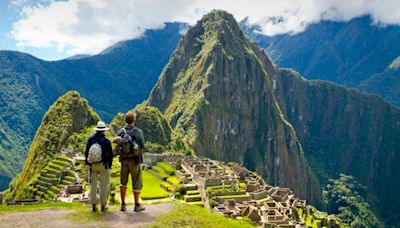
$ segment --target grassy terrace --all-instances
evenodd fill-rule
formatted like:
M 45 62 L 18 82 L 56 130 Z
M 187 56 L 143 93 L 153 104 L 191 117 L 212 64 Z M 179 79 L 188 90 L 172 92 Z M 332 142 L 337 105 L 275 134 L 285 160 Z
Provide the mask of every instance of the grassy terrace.
M 72 165 L 72 161 L 67 157 L 58 155 L 50 162 L 47 165 L 41 172 L 37 178 L 37 179 L 32 181 L 32 185 L 28 188 L 34 193 L 35 198 L 42 198 L 47 200 L 51 200 L 56 197 L 61 188 L 69 184 L 73 184 L 76 180 L 76 179 L 72 172 L 67 170 L 65 167 L 69 167 Z M 67 173 L 63 180 L 60 183 L 62 173 Z
M 176 171 L 174 167 L 170 164 L 165 162 L 158 162 L 157 165 L 161 167 L 165 170 L 169 172 L 174 172 Z
M 305 222 L 307 227 L 317 228 L 318 227 L 317 224 L 320 220 L 310 215 L 306 216 L 303 212 L 303 209 L 302 208 L 298 208 L 298 212 L 301 219 Z M 345 228 L 348 226 L 342 226 L 340 227 L 345 227 Z
M 142 174 L 143 188 L 141 194 L 141 199 L 144 200 L 149 201 L 157 199 L 161 199 L 165 198 L 169 196 L 169 192 L 162 188 L 161 184 L 169 185 L 167 186 L 172 187 L 172 185 L 166 182 L 161 180 L 150 172 L 146 170 L 142 170 Z M 127 195 L 126 197 L 127 203 L 133 203 L 133 195 L 131 178 L 130 177 L 127 186 Z M 119 175 L 115 177 L 112 177 L 111 181 L 116 185 L 116 199 L 120 202 L 120 197 L 118 193 L 119 189 L 120 177 Z M 177 178 L 173 176 L 169 176 L 161 167 L 157 167 L 155 170 L 163 172 L 163 175 L 174 183 L 175 183 Z M 120 167 L 118 164 L 118 159 L 116 158 L 114 159 L 113 172 L 119 173 Z
M 159 174 L 162 178 L 167 179 L 169 176 L 170 178 L 170 175 L 166 173 L 166 171 L 161 167 L 157 165 L 154 166 L 153 167 L 152 165 L 151 170 Z
M 174 185 L 179 185 L 180 183 L 180 179 L 175 176 L 171 176 L 167 178 L 167 181 L 173 184 Z
M 153 175 L 146 171 L 143 171 L 143 189 L 141 197 L 145 200 L 147 199 L 151 199 L 164 198 L 166 197 L 170 194 L 162 188 L 161 189 L 160 185 L 162 181 Z

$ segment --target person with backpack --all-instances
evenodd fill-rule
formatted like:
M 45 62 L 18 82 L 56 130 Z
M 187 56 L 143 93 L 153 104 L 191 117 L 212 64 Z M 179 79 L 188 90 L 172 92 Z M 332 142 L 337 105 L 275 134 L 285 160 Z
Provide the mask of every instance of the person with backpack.
M 134 211 L 139 212 L 146 209 L 139 203 L 139 198 L 142 187 L 142 176 L 141 165 L 140 165 L 143 161 L 142 153 L 144 149 L 144 138 L 142 130 L 135 126 L 136 116 L 135 112 L 128 112 L 125 116 L 125 120 L 126 124 L 123 128 L 119 130 L 118 135 L 122 140 L 120 144 L 119 153 L 119 160 L 121 163 L 120 192 L 121 196 L 121 211 L 126 211 L 126 204 L 125 200 L 127 184 L 128 182 L 129 174 L 131 174 L 132 185 L 135 204 Z
M 89 200 L 92 205 L 92 211 L 95 212 L 97 211 L 97 201 L 96 197 L 97 193 L 97 185 L 98 179 L 100 182 L 100 195 L 101 211 L 104 212 L 107 210 L 107 201 L 109 192 L 110 172 L 112 166 L 113 154 L 111 143 L 105 136 L 105 132 L 109 130 L 109 129 L 103 121 L 99 121 L 94 129 L 97 132 L 91 136 L 88 140 L 86 145 L 85 156 L 85 163 L 90 166 L 90 187 Z

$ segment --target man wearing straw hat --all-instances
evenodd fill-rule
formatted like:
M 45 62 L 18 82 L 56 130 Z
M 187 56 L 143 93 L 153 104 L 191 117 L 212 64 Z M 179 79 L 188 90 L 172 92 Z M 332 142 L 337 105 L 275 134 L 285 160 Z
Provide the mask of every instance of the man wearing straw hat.
M 94 129 L 97 132 L 88 139 L 85 152 L 85 160 L 86 164 L 90 166 L 90 189 L 89 200 L 92 205 L 93 212 L 97 212 L 97 201 L 96 197 L 97 193 L 97 181 L 100 180 L 100 195 L 101 211 L 104 212 L 107 210 L 107 200 L 109 192 L 110 171 L 112 166 L 113 155 L 111 143 L 105 136 L 105 132 L 109 130 L 109 129 L 103 121 L 99 121 Z

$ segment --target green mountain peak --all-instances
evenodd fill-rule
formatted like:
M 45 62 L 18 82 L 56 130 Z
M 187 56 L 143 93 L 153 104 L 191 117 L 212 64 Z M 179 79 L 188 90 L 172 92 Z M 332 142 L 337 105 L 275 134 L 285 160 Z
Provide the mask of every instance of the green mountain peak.
M 75 91 L 71 91 L 56 100 L 46 113 L 31 145 L 22 173 L 11 182 L 9 192 L 6 192 L 6 197 L 21 198 L 28 197 L 26 189 L 29 184 L 35 177 L 39 175 L 40 170 L 44 168 L 56 155 L 58 155 L 69 137 L 75 132 L 79 132 L 86 127 L 94 125 L 101 119 L 99 117 L 88 104 L 87 100 L 81 97 L 79 93 Z
M 168 64 L 164 69 L 157 84 L 153 89 L 149 97 L 148 104 L 157 107 L 164 113 L 174 129 L 174 133 L 192 148 L 196 154 L 219 160 L 237 162 L 256 171 L 272 184 L 290 187 L 300 196 L 316 203 L 320 191 L 317 183 L 311 172 L 293 128 L 281 112 L 273 90 L 271 75 L 276 71 L 275 67 L 264 53 L 249 41 L 243 34 L 233 16 L 223 11 L 213 11 L 206 15 L 183 37 Z

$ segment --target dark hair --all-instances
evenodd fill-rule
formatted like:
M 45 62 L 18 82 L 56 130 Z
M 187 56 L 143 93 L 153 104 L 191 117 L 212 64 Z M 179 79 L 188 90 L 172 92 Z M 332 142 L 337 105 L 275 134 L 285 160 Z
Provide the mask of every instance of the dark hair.
M 127 124 L 131 124 L 135 122 L 136 118 L 136 114 L 133 112 L 130 112 L 126 113 L 125 117 L 125 121 Z

